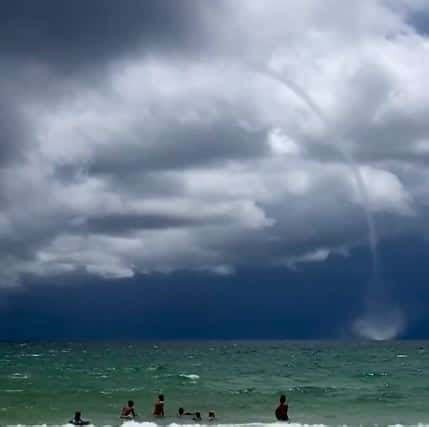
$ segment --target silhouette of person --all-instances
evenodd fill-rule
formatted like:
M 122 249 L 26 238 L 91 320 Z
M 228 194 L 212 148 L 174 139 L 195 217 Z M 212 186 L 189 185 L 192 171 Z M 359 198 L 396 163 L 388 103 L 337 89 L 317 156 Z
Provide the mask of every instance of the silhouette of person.
M 289 420 L 288 413 L 288 406 L 287 402 L 286 397 L 283 393 L 280 397 L 280 402 L 278 407 L 276 408 L 275 413 L 277 420 L 282 421 L 287 421 Z

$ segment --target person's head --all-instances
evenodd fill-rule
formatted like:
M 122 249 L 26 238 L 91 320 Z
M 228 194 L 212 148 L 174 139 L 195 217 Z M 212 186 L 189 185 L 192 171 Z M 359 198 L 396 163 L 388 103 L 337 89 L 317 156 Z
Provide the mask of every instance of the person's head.
M 280 403 L 283 404 L 286 402 L 286 397 L 283 393 L 280 397 Z
M 75 420 L 80 420 L 81 416 L 81 412 L 80 411 L 76 411 L 74 417 Z
M 213 411 L 209 411 L 208 416 L 210 418 L 215 418 L 215 412 Z
M 158 397 L 159 401 L 162 402 L 164 401 L 164 395 L 163 394 L 159 394 Z
M 134 405 L 134 401 L 133 400 L 129 400 L 128 403 L 128 407 L 133 407 Z
M 184 413 L 184 408 L 180 407 L 182 408 L 179 408 L 178 413 L 181 417 Z
M 200 419 L 201 417 L 201 416 L 200 412 L 195 412 L 195 418 Z

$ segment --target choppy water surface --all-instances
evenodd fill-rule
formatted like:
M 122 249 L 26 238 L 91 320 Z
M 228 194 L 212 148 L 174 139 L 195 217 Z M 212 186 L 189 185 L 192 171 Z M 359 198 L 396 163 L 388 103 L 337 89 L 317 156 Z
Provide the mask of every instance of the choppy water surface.
M 63 425 L 78 408 L 97 425 L 119 425 L 118 412 L 126 400 L 133 399 L 140 417 L 138 423 L 155 422 L 159 424 L 184 423 L 193 424 L 191 420 L 178 421 L 175 415 L 179 406 L 189 410 L 199 410 L 205 415 L 211 409 L 215 409 L 219 417 L 217 424 L 273 423 L 273 412 L 280 393 L 287 393 L 290 405 L 290 415 L 293 423 L 301 424 L 354 425 L 381 425 L 429 423 L 429 342 L 364 343 L 272 342 L 210 342 L 205 343 L 78 343 L 0 344 L 0 425 L 7 425 Z M 151 409 L 158 392 L 166 394 L 166 418 L 161 421 L 151 419 Z

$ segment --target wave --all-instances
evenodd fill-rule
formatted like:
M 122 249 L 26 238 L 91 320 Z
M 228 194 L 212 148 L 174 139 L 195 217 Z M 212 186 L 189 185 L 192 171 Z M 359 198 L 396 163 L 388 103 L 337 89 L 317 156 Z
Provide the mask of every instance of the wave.
M 179 374 L 179 377 L 184 378 L 195 381 L 196 379 L 197 381 L 200 377 L 199 375 L 195 374 Z
M 259 423 L 214 423 L 202 424 L 193 423 L 191 424 L 185 424 L 173 423 L 165 425 L 164 427 L 240 427 L 286 427 L 284 426 L 293 427 L 356 427 L 352 424 L 316 424 L 318 423 L 312 424 L 303 423 L 285 422 Z M 161 425 L 151 422 L 140 422 L 130 421 L 122 424 L 123 427 L 158 427 Z M 385 426 L 387 427 L 429 427 L 429 424 L 423 423 L 418 423 L 416 424 L 391 424 Z M 376 426 L 380 427 L 380 424 L 375 424 L 372 426 Z
M 150 366 L 147 368 L 145 369 L 148 371 L 157 371 L 164 370 L 166 367 L 163 365 L 156 365 L 154 366 Z
M 17 372 L 9 375 L 8 378 L 14 380 L 26 380 L 30 378 L 30 375 L 28 374 L 21 373 Z

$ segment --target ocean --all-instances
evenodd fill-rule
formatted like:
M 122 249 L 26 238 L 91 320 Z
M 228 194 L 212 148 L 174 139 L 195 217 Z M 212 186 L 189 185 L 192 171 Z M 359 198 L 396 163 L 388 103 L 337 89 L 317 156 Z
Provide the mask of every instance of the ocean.
M 266 425 L 275 423 L 274 412 L 280 393 L 286 393 L 289 403 L 289 416 L 293 425 L 374 426 L 429 424 L 429 342 L 239 342 L 226 342 L 94 343 L 0 343 L 0 425 L 65 425 L 77 409 L 81 410 L 83 417 L 100 426 L 117 426 L 121 424 L 118 415 L 126 400 L 133 399 L 139 418 L 128 427 L 148 427 L 155 425 L 186 424 L 195 425 L 191 418 L 177 419 L 176 414 L 179 407 L 203 413 L 203 424 L 208 424 L 207 412 L 214 409 L 218 418 L 213 424 Z M 154 419 L 151 415 L 153 404 L 160 391 L 166 396 L 165 419 Z

